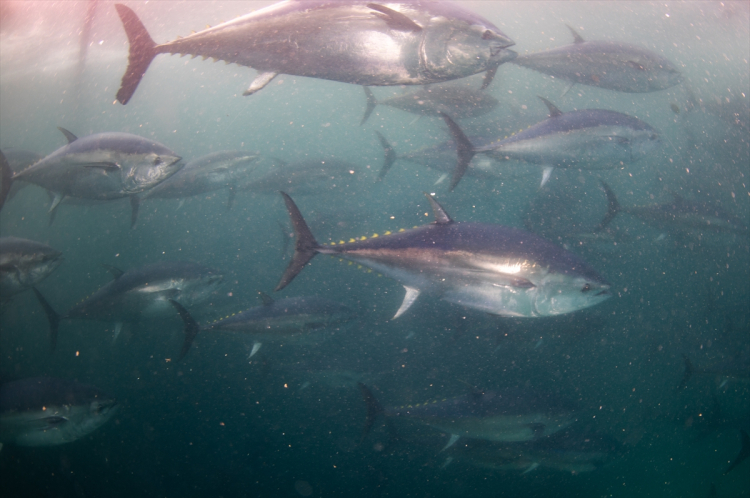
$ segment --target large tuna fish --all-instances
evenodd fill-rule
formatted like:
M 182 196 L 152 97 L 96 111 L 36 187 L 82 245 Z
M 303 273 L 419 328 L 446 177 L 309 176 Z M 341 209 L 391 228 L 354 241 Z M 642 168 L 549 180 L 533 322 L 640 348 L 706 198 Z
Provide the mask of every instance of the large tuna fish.
M 69 131 L 59 128 L 70 142 L 21 172 L 13 174 L 5 157 L 0 152 L 0 170 L 3 180 L 0 192 L 0 209 L 4 202 L 14 181 L 29 182 L 46 189 L 54 195 L 50 211 L 54 210 L 65 196 L 96 200 L 109 200 L 132 196 L 157 185 L 180 169 L 179 156 L 165 146 L 153 140 L 126 133 L 111 132 L 94 134 L 79 139 Z
M 244 95 L 249 95 L 263 88 L 278 74 L 290 74 L 371 86 L 400 85 L 418 85 L 447 81 L 487 71 L 492 75 L 501 63 L 513 58 L 517 54 L 505 49 L 515 43 L 489 21 L 451 3 L 413 0 L 378 3 L 355 1 L 296 0 L 280 2 L 250 14 L 171 42 L 156 45 L 137 16 L 130 8 L 120 4 L 115 5 L 130 43 L 129 63 L 116 99 L 124 105 L 130 100 L 153 58 L 162 53 L 201 56 L 255 68 L 259 73 Z
M 422 292 L 435 295 L 446 301 L 497 315 L 523 317 L 550 316 L 573 312 L 599 303 L 610 297 L 609 284 L 600 274 L 573 254 L 529 232 L 501 225 L 463 222 L 454 222 L 432 196 L 427 196 L 435 215 L 435 222 L 409 230 L 336 243 L 327 246 L 318 244 L 293 200 L 282 192 L 297 237 L 295 253 L 276 289 L 280 290 L 290 283 L 316 254 L 326 254 L 352 261 L 373 269 L 400 282 L 406 289 L 404 300 L 394 317 L 398 317 L 408 309 Z

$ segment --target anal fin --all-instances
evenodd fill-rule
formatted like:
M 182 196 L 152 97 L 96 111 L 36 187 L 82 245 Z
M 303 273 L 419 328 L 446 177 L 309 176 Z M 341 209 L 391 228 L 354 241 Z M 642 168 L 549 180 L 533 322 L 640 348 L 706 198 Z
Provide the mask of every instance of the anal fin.
M 114 328 L 112 342 L 114 344 L 119 336 L 122 330 L 123 326 L 123 322 L 116 322 L 114 326 Z
M 261 348 L 262 344 L 261 342 L 254 342 L 251 350 L 248 355 L 248 359 L 253 357 L 259 350 Z
M 279 74 L 275 72 L 260 72 L 252 82 L 247 90 L 243 92 L 243 96 L 248 96 L 253 94 L 262 89 L 276 77 Z
M 528 473 L 534 470 L 540 466 L 541 465 L 537 462 L 533 462 L 533 463 L 529 465 L 529 466 L 521 475 L 527 474 Z
M 456 434 L 451 434 L 449 441 L 446 444 L 440 451 L 444 451 L 452 446 L 457 442 L 460 437 L 460 435 Z
M 412 287 L 404 286 L 406 291 L 403 301 L 400 307 L 395 314 L 392 319 L 396 319 L 409 309 L 416 300 L 420 294 L 420 290 Z

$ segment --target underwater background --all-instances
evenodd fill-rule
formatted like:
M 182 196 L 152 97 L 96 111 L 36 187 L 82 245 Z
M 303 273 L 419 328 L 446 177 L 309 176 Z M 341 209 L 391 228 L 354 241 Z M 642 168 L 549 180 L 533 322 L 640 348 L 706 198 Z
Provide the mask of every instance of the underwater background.
M 157 140 L 187 159 L 226 149 L 246 150 L 288 162 L 336 159 L 351 163 L 350 173 L 296 200 L 320 243 L 431 223 L 432 213 L 422 192 L 433 192 L 453 219 L 529 228 L 580 255 L 612 284 L 613 297 L 597 306 L 559 317 L 524 319 L 492 316 L 424 296 L 399 320 L 390 320 L 404 295 L 399 283 L 328 258 L 318 257 L 280 296 L 319 295 L 356 309 L 357 319 L 306 344 L 269 343 L 249 359 L 253 339 L 239 334 L 200 334 L 186 359 L 175 361 L 183 337 L 180 317 L 128 326 L 113 345 L 112 324 L 79 320 L 62 322 L 56 352 L 49 352 L 47 319 L 31 291 L 16 295 L 0 316 L 0 375 L 3 379 L 47 375 L 92 384 L 116 397 L 122 407 L 110 422 L 77 442 L 46 448 L 3 447 L 0 457 L 3 496 L 233 496 L 520 496 L 705 497 L 713 485 L 720 498 L 750 494 L 748 464 L 721 475 L 740 448 L 739 429 L 750 430 L 750 386 L 747 379 L 718 374 L 696 375 L 679 391 L 686 358 L 704 368 L 750 355 L 750 241 L 746 235 L 707 235 L 697 238 L 654 228 L 624 213 L 613 220 L 615 239 L 569 236 L 593 231 L 608 210 L 600 178 L 617 191 L 623 206 L 669 201 L 673 195 L 713 204 L 750 223 L 750 9 L 747 2 L 460 2 L 491 21 L 516 42 L 519 55 L 572 43 L 568 23 L 588 40 L 618 40 L 644 47 L 667 58 L 681 70 L 683 83 L 654 93 L 628 94 L 578 84 L 565 94 L 565 82 L 506 63 L 488 90 L 500 103 L 493 112 L 461 124 L 474 129 L 498 128 L 503 136 L 546 118 L 548 111 L 536 96 L 545 96 L 562 110 L 606 108 L 636 116 L 661 131 L 662 148 L 623 169 L 585 171 L 557 169 L 541 190 L 537 172 L 495 181 L 466 177 L 451 194 L 438 173 L 400 160 L 382 182 L 375 182 L 384 158 L 375 130 L 385 134 L 400 153 L 435 144 L 448 138 L 444 121 L 380 106 L 362 127 L 365 99 L 359 86 L 282 74 L 255 96 L 241 96 L 256 73 L 249 68 L 165 55 L 157 56 L 128 106 L 113 103 L 127 60 L 127 40 L 112 2 L 98 2 L 85 67 L 78 66 L 80 30 L 88 2 L 3 1 L 0 12 L 0 146 L 48 154 L 66 143 L 57 125 L 81 136 L 108 131 L 128 132 Z M 131 230 L 128 200 L 89 206 L 60 204 L 54 224 L 48 225 L 48 193 L 32 185 L 8 202 L 0 215 L 0 233 L 43 242 L 64 253 L 65 263 L 38 287 L 57 310 L 65 310 L 112 279 L 101 263 L 125 269 L 162 261 L 191 260 L 223 271 L 221 291 L 191 312 L 202 323 L 257 305 L 257 291 L 272 292 L 289 260 L 287 214 L 280 195 L 242 192 L 228 211 L 225 190 L 188 199 L 143 201 L 137 227 Z M 357 381 L 376 388 L 380 401 L 387 407 L 461 395 L 473 389 L 516 387 L 552 391 L 581 405 L 578 424 L 616 438 L 623 445 L 607 464 L 591 472 L 487 470 L 457 459 L 447 466 L 438 432 L 416 424 L 398 424 L 404 440 L 392 445 L 382 425 L 362 440 L 366 410 Z M 157 43 L 266 7 L 270 2 L 130 1 Z M 401 87 L 375 87 L 379 99 L 402 93 Z M 466 79 L 479 88 L 482 74 Z

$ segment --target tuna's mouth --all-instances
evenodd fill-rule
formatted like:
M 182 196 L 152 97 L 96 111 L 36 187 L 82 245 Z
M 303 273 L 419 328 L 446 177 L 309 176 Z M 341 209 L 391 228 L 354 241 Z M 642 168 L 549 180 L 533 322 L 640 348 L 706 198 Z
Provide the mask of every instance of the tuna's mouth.
M 596 294 L 596 296 L 607 296 L 611 295 L 610 291 L 607 289 L 605 289 Z

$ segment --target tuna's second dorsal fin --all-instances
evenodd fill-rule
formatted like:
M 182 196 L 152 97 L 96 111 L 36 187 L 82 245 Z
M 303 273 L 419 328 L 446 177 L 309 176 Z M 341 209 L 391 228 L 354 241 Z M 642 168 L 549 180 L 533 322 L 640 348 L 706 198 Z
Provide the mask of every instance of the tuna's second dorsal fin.
M 585 41 L 571 26 L 566 24 L 566 25 L 571 32 L 574 38 L 574 42 L 575 44 L 584 43 Z
M 439 204 L 433 197 L 433 196 L 425 192 L 425 194 L 429 201 L 434 213 L 435 219 L 435 224 L 448 224 L 453 223 L 453 221 L 443 208 Z
M 557 117 L 563 114 L 555 105 L 545 98 L 540 96 L 538 96 L 539 99 L 543 101 L 548 108 L 549 112 L 549 117 L 552 118 Z
M 422 31 L 422 27 L 417 24 L 407 16 L 399 12 L 379 4 L 373 3 L 368 3 L 367 7 L 380 13 L 378 16 L 384 20 L 390 29 L 397 31 L 416 32 Z
M 79 138 L 78 137 L 68 130 L 62 127 L 56 127 L 63 133 L 68 141 L 69 144 L 77 140 Z
M 273 304 L 275 300 L 265 293 L 261 291 L 259 291 L 259 296 L 264 306 L 269 306 Z
M 117 279 L 121 277 L 124 273 L 124 271 L 114 266 L 106 264 L 102 264 L 101 266 L 103 267 L 113 275 L 114 279 Z

